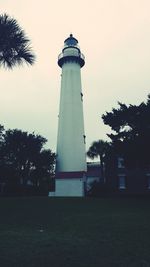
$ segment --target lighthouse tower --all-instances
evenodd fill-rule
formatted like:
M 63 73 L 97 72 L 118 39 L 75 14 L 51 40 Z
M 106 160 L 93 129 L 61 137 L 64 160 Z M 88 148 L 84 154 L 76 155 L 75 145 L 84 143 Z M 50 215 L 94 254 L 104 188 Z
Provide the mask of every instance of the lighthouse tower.
M 77 39 L 74 38 L 72 34 L 64 41 L 64 46 L 62 52 L 58 58 L 58 65 L 62 68 L 61 81 L 61 93 L 60 97 L 59 120 L 58 127 L 57 148 L 56 171 L 56 187 L 55 196 L 84 196 L 85 192 L 85 180 L 87 167 L 86 166 L 86 160 L 85 137 L 84 129 L 83 110 L 83 97 L 81 83 L 81 73 L 80 69 L 84 66 L 85 62 L 84 57 L 79 48 Z

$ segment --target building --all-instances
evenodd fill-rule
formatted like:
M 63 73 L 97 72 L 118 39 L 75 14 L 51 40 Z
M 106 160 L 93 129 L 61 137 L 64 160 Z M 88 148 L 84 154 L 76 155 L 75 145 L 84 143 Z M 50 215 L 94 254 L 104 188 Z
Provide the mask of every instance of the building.
M 141 168 L 140 166 L 137 168 L 131 167 L 133 168 L 127 168 L 125 165 L 124 159 L 123 158 L 119 156 L 113 155 L 109 160 L 106 165 L 106 183 L 107 187 L 111 193 L 115 194 L 124 195 L 146 195 L 150 194 L 150 168 Z
M 89 191 L 93 185 L 93 183 L 97 182 L 97 183 L 101 182 L 102 183 L 105 181 L 102 181 L 101 171 L 100 164 L 99 162 L 87 162 L 87 169 L 86 184 L 86 193 L 88 194 Z

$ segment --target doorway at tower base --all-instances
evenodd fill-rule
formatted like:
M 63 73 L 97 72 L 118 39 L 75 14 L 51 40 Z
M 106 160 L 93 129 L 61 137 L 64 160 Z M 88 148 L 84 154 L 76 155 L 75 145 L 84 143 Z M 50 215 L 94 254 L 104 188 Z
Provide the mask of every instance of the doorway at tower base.
M 55 182 L 55 196 L 58 197 L 84 197 L 85 195 L 85 178 L 86 180 L 85 172 L 65 172 L 63 173 L 59 173 L 56 175 Z

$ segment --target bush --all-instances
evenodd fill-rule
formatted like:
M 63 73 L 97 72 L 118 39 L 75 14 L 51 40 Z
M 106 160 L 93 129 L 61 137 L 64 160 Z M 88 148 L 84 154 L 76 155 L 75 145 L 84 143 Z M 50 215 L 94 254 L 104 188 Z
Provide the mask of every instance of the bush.
M 111 187 L 110 189 L 108 185 L 101 182 L 94 181 L 91 186 L 91 189 L 88 191 L 87 196 L 94 197 L 98 197 L 110 195 L 113 193 Z
M 48 194 L 48 189 L 43 186 L 33 186 L 25 185 L 27 186 L 19 185 L 6 185 L 3 192 L 2 196 L 15 196 L 13 197 L 18 196 L 47 196 Z

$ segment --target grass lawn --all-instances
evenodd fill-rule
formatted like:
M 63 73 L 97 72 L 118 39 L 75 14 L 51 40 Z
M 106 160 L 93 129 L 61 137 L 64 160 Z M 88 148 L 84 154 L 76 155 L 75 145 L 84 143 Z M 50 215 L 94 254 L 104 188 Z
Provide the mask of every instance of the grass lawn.
M 62 198 L 31 197 L 33 198 L 0 198 L 0 267 L 84 267 L 150 267 L 150 199 L 144 199 L 124 198 L 120 199 L 102 198 L 100 199 Z

